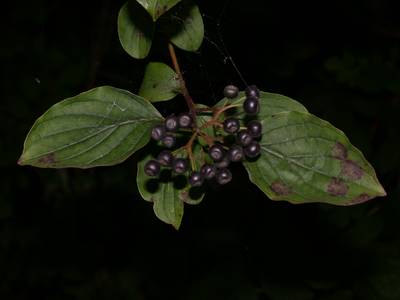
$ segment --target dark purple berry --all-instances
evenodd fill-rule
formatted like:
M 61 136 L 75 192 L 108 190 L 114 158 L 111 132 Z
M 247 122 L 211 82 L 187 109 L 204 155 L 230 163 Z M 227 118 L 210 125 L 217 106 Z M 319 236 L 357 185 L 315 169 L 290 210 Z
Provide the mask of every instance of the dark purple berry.
M 193 120 L 189 113 L 183 113 L 181 114 L 180 114 L 178 118 L 178 122 L 179 126 L 183 128 L 187 128 L 191 127 Z
M 232 177 L 232 174 L 228 169 L 224 168 L 225 169 L 220 169 L 216 175 L 216 179 L 218 183 L 222 185 L 226 184 L 231 181 Z
M 173 161 L 172 166 L 172 168 L 174 172 L 178 174 L 182 174 L 186 172 L 188 168 L 188 163 L 187 159 L 181 158 L 177 158 Z
M 157 125 L 155 126 L 154 126 L 151 132 L 151 136 L 154 140 L 158 141 L 165 137 L 166 132 L 165 127 L 162 125 Z
M 232 85 L 229 85 L 224 88 L 224 96 L 227 98 L 232 99 L 237 97 L 239 92 L 238 88 L 236 86 Z
M 162 150 L 157 157 L 157 160 L 161 165 L 169 167 L 172 163 L 174 159 L 174 157 L 172 153 L 168 150 Z
M 260 96 L 260 92 L 258 88 L 254 85 L 252 85 L 248 86 L 245 90 L 245 95 L 248 97 L 252 97 L 259 98 Z
M 261 148 L 259 143 L 256 141 L 252 141 L 245 149 L 244 147 L 244 152 L 247 157 L 252 158 L 253 158 L 259 155 L 260 153 Z
M 144 168 L 145 174 L 152 177 L 157 176 L 160 172 L 160 165 L 157 161 L 153 160 L 149 160 L 145 165 Z
M 240 128 L 240 123 L 238 119 L 234 118 L 228 118 L 224 121 L 223 125 L 224 131 L 231 134 L 236 133 Z
M 262 132 L 262 125 L 259 121 L 255 120 L 251 120 L 247 125 L 247 129 L 251 136 L 255 138 L 257 138 L 261 136 Z
M 240 130 L 237 135 L 237 139 L 238 143 L 239 143 L 243 146 L 248 146 L 253 140 L 252 136 L 251 135 L 248 130 Z
M 216 174 L 217 169 L 216 169 L 215 165 L 207 164 L 205 164 L 201 167 L 200 172 L 203 174 L 204 178 L 208 180 L 213 178 Z
M 259 101 L 257 98 L 251 97 L 247 97 L 243 104 L 243 108 L 246 114 L 249 115 L 255 115 L 259 112 L 260 108 Z
M 165 118 L 165 122 L 164 122 L 166 130 L 169 131 L 175 131 L 177 130 L 179 126 L 178 122 L 178 118 L 176 116 L 172 115 Z
M 227 168 L 231 162 L 231 161 L 227 155 L 225 155 L 221 161 L 215 163 L 215 165 L 217 168 L 218 169 Z
M 192 172 L 188 180 L 190 185 L 194 187 L 197 187 L 202 185 L 204 180 L 203 174 L 200 173 L 202 172 L 193 171 L 195 172 Z
M 162 139 L 162 143 L 165 147 L 170 148 L 174 147 L 176 142 L 176 138 L 172 135 L 169 134 L 167 135 Z
M 222 145 L 218 144 L 214 144 L 214 145 L 210 147 L 208 152 L 210 156 L 213 160 L 217 162 L 222 160 L 225 155 L 225 151 Z
M 228 151 L 228 156 L 229 160 L 233 162 L 237 162 L 242 160 L 244 156 L 243 148 L 241 146 L 237 145 L 232 145 Z

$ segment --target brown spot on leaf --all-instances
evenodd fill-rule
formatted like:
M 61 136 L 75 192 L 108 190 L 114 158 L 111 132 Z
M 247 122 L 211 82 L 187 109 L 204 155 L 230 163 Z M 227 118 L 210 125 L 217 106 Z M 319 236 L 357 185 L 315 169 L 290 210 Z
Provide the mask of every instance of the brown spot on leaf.
M 364 193 L 350 200 L 347 204 L 348 205 L 354 205 L 362 203 L 367 201 L 373 198 L 373 197 L 365 193 Z
M 363 176 L 364 172 L 360 166 L 355 162 L 351 160 L 343 160 L 341 164 L 341 174 L 351 180 L 357 180 L 361 178 Z
M 44 165 L 51 165 L 55 163 L 56 162 L 55 158 L 55 154 L 54 153 L 50 153 L 42 157 L 38 160 L 38 162 Z
M 348 190 L 348 186 L 341 180 L 337 178 L 333 178 L 328 185 L 327 190 L 328 193 L 333 196 L 343 196 L 347 194 Z
M 339 142 L 337 142 L 333 148 L 332 151 L 332 157 L 342 160 L 344 160 L 346 159 L 348 154 L 347 151 L 347 150 L 343 144 Z
M 276 194 L 280 196 L 285 196 L 290 194 L 291 192 L 290 188 L 286 185 L 283 183 L 279 181 L 274 181 L 271 185 L 270 187 L 272 191 Z

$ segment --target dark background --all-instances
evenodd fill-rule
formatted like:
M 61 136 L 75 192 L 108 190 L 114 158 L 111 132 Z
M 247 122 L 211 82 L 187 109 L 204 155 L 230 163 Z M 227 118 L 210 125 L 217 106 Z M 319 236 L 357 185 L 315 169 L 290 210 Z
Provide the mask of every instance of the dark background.
M 216 25 L 220 20 L 223 39 L 247 81 L 266 91 L 282 93 L 300 101 L 313 113 L 341 128 L 374 166 L 389 196 L 352 207 L 337 207 L 319 204 L 299 205 L 271 201 L 247 180 L 243 168 L 235 169 L 233 182 L 227 186 L 210 190 L 200 206 L 186 206 L 181 230 L 177 231 L 154 217 L 151 205 L 140 198 L 135 183 L 136 165 L 135 156 L 119 166 L 86 170 L 48 170 L 17 166 L 16 162 L 22 150 L 23 140 L 35 119 L 54 103 L 93 87 L 107 84 L 137 92 L 146 61 L 136 61 L 123 52 L 116 33 L 116 15 L 123 1 L 38 1 L 3 2 L 0 59 L 1 89 L 0 128 L 0 300 L 35 299 L 52 300 L 75 299 L 220 299 L 295 300 L 400 299 L 400 187 L 399 115 L 400 111 L 400 34 L 399 9 L 392 2 L 379 0 L 327 1 L 230 1 L 224 10 L 224 1 L 197 1 L 204 15 L 207 39 L 198 54 L 177 51 L 191 92 L 198 102 L 212 104 L 220 98 L 222 89 L 228 82 L 244 87 L 235 71 L 211 42 L 221 45 Z M 168 61 L 165 46 L 155 43 L 150 60 Z M 159 107 L 164 113 L 183 104 L 183 99 L 177 98 L 172 104 Z

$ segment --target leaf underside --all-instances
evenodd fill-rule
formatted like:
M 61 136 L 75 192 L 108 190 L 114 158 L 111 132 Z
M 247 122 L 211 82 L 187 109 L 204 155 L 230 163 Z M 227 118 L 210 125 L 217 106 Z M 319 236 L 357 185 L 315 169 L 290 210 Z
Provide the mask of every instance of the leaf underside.
M 152 40 L 155 28 L 155 25 L 146 11 L 135 1 L 129 1 L 120 8 L 118 19 L 118 34 L 120 42 L 123 48 L 128 54 L 137 59 L 144 59 L 148 54 L 152 44 Z
M 148 100 L 152 102 L 166 101 L 171 99 L 180 93 L 180 86 L 178 77 L 176 73 L 167 65 L 163 63 L 156 62 L 152 62 L 147 65 L 142 83 L 139 91 L 139 95 Z
M 148 101 L 127 91 L 107 86 L 103 86 L 88 91 L 71 98 L 66 99 L 54 105 L 37 120 L 31 129 L 25 141 L 23 153 L 18 164 L 47 168 L 64 168 L 68 167 L 87 168 L 98 166 L 114 165 L 123 161 L 133 153 L 144 146 L 149 140 L 151 129 L 154 125 L 162 120 L 162 116 L 158 112 Z

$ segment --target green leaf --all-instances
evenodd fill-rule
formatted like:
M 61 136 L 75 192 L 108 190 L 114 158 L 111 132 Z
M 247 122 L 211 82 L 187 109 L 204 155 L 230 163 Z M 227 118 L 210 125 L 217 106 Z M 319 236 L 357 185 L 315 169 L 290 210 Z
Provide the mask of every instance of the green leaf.
M 155 21 L 159 18 L 159 17 L 181 1 L 182 0 L 137 0 L 138 4 L 139 2 L 151 16 L 154 22 Z
M 146 100 L 127 91 L 107 86 L 103 86 L 88 91 L 71 98 L 66 99 L 54 105 L 37 120 L 31 129 L 25 141 L 23 153 L 19 161 L 20 165 L 30 165 L 47 168 L 62 168 L 71 167 L 86 168 L 100 166 L 114 165 L 123 161 L 136 151 L 149 142 L 152 126 L 162 121 L 162 117 L 156 109 Z
M 197 51 L 201 46 L 204 36 L 204 25 L 200 11 L 197 5 L 191 1 L 186 1 L 172 10 L 167 14 L 166 18 L 161 25 L 163 30 L 165 31 L 171 42 L 179 48 L 186 51 Z
M 184 211 L 184 203 L 193 204 L 197 204 L 201 202 L 204 196 L 204 191 L 200 188 L 189 188 L 186 177 L 182 175 L 174 176 L 171 171 L 166 169 L 162 170 L 161 174 L 159 178 L 149 178 L 144 172 L 144 165 L 148 160 L 153 158 L 153 155 L 148 155 L 138 163 L 137 182 L 138 189 L 142 197 L 147 201 L 153 202 L 153 209 L 155 214 L 159 219 L 168 224 L 171 224 L 174 228 L 179 229 L 182 219 Z
M 251 181 L 257 185 L 267 196 L 274 200 L 286 200 L 292 203 L 323 202 L 338 205 L 351 205 L 366 201 L 377 196 L 385 196 L 386 194 L 379 182 L 372 167 L 366 160 L 360 151 L 352 145 L 344 134 L 329 123 L 305 112 L 288 111 L 263 117 L 259 120 L 263 123 L 263 133 L 261 143 L 261 156 L 253 161 L 244 162 Z
M 292 111 L 307 112 L 307 110 L 301 103 L 286 96 L 274 93 L 260 92 L 260 111 L 257 117 L 261 119 L 284 111 Z M 224 98 L 218 102 L 215 106 L 218 107 L 225 105 L 238 104 L 243 104 L 245 97 L 244 92 L 240 92 L 237 98 L 231 100 L 227 98 Z M 240 106 L 236 115 L 236 116 L 240 117 L 244 117 L 244 113 Z
M 173 98 L 180 93 L 180 85 L 178 75 L 167 65 L 163 63 L 152 62 L 147 65 L 141 87 L 140 86 L 139 95 L 152 102 L 164 101 L 169 100 Z
M 137 59 L 142 59 L 147 56 L 151 48 L 155 25 L 150 17 L 144 9 L 139 4 L 134 1 L 129 1 L 120 8 L 118 19 L 118 34 L 120 42 L 123 48 L 128 54 Z

